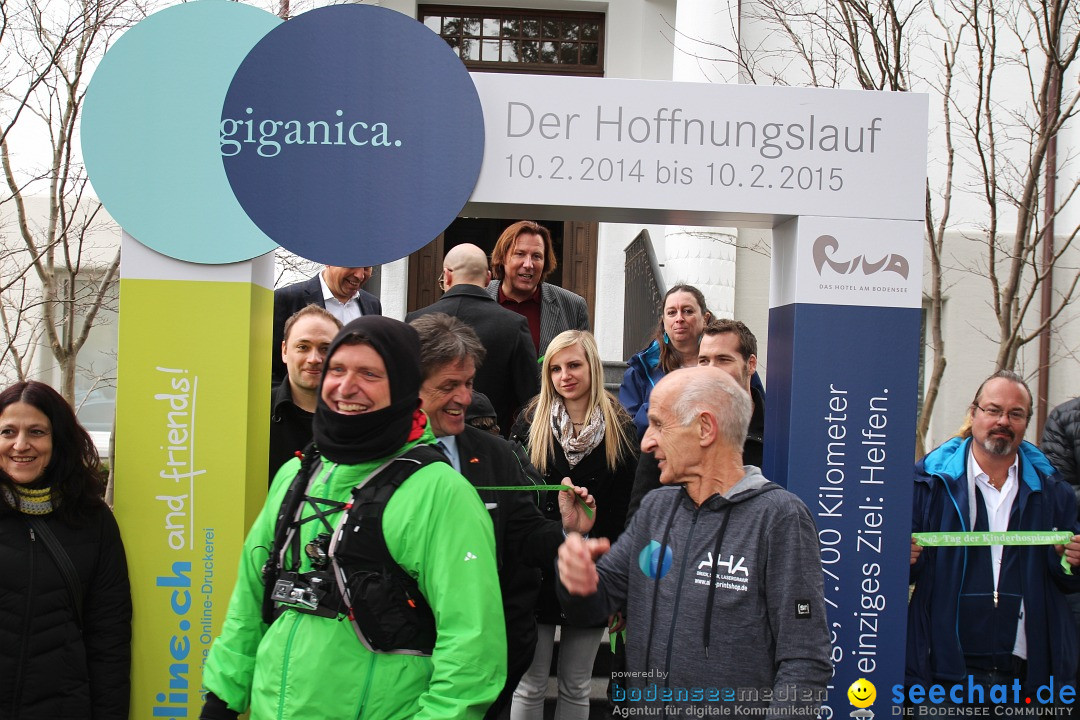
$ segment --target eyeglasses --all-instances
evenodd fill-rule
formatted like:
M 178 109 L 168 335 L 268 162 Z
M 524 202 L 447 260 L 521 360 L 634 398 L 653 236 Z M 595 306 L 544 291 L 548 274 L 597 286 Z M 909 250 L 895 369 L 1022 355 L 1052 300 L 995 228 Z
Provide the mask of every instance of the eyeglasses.
M 447 289 L 445 282 L 445 276 L 446 272 L 454 273 L 461 269 L 461 266 L 454 268 L 444 266 L 438 275 L 437 274 L 436 282 L 441 291 L 445 292 Z
M 1014 410 L 1006 412 L 1000 408 L 994 407 L 984 408 L 976 404 L 973 406 L 981 411 L 994 421 L 1000 420 L 1003 415 L 1007 416 L 1010 422 L 1019 424 L 1027 421 L 1030 417 L 1030 413 L 1019 410 Z

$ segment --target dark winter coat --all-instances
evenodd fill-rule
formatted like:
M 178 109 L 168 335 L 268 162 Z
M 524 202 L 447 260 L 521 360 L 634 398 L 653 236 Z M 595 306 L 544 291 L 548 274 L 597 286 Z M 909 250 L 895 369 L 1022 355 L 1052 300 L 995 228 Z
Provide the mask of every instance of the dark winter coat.
M 118 527 L 111 512 L 103 504 L 87 513 L 83 525 L 74 528 L 53 514 L 41 515 L 68 554 L 80 580 L 83 600 L 83 625 L 80 631 L 65 579 L 40 538 L 33 534 L 25 517 L 0 501 L 0 716 L 6 720 L 127 720 L 129 708 L 132 610 L 127 567 Z
M 1078 460 L 1080 460 L 1080 398 L 1075 398 L 1059 405 L 1052 410 L 1045 424 L 1039 448 L 1066 482 L 1072 486 L 1080 505 L 1080 474 L 1078 474 Z

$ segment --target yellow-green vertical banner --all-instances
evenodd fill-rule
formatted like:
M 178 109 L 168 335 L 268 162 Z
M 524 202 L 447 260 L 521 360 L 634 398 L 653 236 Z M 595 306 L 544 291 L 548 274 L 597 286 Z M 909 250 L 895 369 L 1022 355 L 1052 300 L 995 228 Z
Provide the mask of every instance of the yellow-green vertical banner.
M 202 669 L 214 637 L 219 633 L 235 578 L 240 546 L 266 495 L 269 414 L 272 289 L 272 257 L 214 267 L 184 263 L 156 253 L 125 235 L 121 270 L 116 445 L 115 509 L 127 551 L 134 606 L 131 718 L 197 718 L 201 702 Z

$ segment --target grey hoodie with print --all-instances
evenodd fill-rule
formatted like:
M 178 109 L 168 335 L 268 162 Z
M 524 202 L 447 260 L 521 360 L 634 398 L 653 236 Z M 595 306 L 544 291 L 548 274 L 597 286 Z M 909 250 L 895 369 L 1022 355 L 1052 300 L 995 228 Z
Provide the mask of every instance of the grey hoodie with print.
M 768 708 L 764 717 L 791 717 L 793 707 L 812 717 L 823 700 L 831 671 L 819 547 L 814 521 L 802 500 L 763 477 L 757 467 L 745 466 L 745 476 L 724 496 L 716 494 L 698 508 L 682 487 L 664 487 L 650 493 L 619 540 L 598 562 L 599 592 L 587 597 L 571 597 L 560 583 L 558 593 L 567 615 L 587 622 L 601 620 L 622 606 L 627 612 L 627 672 L 611 679 L 613 700 L 625 699 L 625 708 L 666 705 L 669 715 L 680 716 L 687 705 Z

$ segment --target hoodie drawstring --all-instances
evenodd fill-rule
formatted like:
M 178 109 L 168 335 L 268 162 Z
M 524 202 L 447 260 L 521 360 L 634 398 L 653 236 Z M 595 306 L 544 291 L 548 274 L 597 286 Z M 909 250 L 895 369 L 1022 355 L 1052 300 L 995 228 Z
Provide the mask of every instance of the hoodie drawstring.
M 709 591 L 706 605 L 703 641 L 706 659 L 709 659 L 709 645 L 711 633 L 711 619 L 713 611 L 717 577 L 720 557 L 719 553 L 731 513 L 731 508 L 729 504 L 726 511 L 717 535 L 714 547 L 712 568 L 710 576 Z

